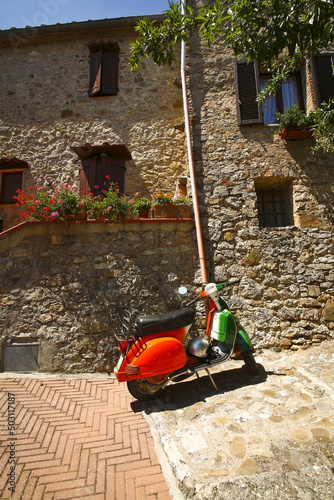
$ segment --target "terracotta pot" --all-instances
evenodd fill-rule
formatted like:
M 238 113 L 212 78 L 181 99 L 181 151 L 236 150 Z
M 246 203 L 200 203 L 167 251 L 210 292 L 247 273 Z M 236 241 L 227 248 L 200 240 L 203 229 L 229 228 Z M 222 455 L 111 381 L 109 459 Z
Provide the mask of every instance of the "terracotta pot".
M 141 209 L 143 210 L 139 210 L 138 214 L 139 218 L 148 218 L 149 216 L 149 210 L 147 209 Z
M 188 205 L 183 205 L 171 204 L 163 205 L 155 204 L 153 207 L 153 213 L 155 218 L 190 218 L 190 209 Z
M 290 125 L 289 127 L 284 128 L 280 135 L 282 139 L 288 140 L 301 139 L 305 139 L 310 137 L 313 133 L 313 131 L 307 126 Z
M 109 220 L 111 219 L 111 215 L 107 212 L 100 212 L 96 211 L 92 216 L 93 219 L 100 220 Z

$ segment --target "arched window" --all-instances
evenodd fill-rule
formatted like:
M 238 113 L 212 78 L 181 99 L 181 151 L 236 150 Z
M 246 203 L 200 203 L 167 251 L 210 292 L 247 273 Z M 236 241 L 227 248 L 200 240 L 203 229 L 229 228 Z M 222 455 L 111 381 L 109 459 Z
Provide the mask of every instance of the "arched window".
M 13 158 L 0 158 L 0 204 L 7 204 L 16 203 L 15 197 L 18 189 L 22 189 L 23 176 L 23 172 L 25 168 L 29 168 L 28 163 L 24 161 L 17 158 L 11 157 Z

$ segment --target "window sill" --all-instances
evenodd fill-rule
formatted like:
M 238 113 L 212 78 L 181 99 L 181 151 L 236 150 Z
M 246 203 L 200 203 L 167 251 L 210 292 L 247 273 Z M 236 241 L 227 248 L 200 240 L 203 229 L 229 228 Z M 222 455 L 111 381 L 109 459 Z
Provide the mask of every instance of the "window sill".
M 287 225 L 289 226 L 284 226 L 266 227 L 260 227 L 258 228 L 262 231 L 268 232 L 273 231 L 282 232 L 287 230 L 292 231 L 297 231 L 299 230 L 299 226 L 293 225 Z

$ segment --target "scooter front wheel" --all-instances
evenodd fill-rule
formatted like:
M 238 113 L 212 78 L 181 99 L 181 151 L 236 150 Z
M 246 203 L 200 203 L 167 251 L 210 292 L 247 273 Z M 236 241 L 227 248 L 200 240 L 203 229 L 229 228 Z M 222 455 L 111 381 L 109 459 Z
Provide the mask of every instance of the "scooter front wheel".
M 259 372 L 258 367 L 256 362 L 251 351 L 249 350 L 247 351 L 243 351 L 241 354 L 244 361 L 247 367 L 251 373 L 256 374 Z
M 127 382 L 127 387 L 131 395 L 135 398 L 142 401 L 147 401 L 155 399 L 160 396 L 163 390 L 160 385 L 156 385 L 156 389 L 153 384 L 148 383 L 147 379 L 134 379 Z

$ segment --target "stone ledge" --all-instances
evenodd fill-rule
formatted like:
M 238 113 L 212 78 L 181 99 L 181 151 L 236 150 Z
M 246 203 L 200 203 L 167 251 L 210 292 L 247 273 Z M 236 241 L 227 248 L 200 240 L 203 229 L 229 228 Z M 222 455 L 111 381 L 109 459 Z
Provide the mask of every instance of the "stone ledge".
M 0 253 L 11 248 L 28 236 L 34 235 L 38 236 L 65 233 L 70 235 L 89 234 L 114 233 L 125 231 L 135 231 L 139 232 L 154 231 L 162 229 L 169 231 L 173 231 L 181 225 L 185 225 L 188 230 L 193 228 L 194 223 L 192 218 L 173 219 L 169 218 L 150 218 L 146 219 L 130 219 L 119 222 L 112 222 L 105 220 L 95 220 L 75 221 L 71 220 L 66 222 L 60 221 L 49 222 L 39 221 L 35 221 L 23 222 L 7 230 L 0 233 Z

